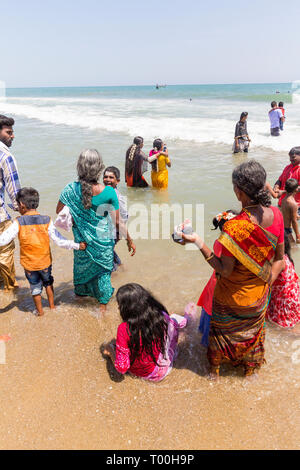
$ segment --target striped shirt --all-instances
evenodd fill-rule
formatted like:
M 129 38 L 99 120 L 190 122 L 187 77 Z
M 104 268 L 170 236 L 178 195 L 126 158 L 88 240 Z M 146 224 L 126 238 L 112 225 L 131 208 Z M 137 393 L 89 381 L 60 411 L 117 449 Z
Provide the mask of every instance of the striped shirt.
M 15 210 L 18 210 L 16 199 L 16 195 L 19 189 L 21 188 L 19 178 L 16 162 L 14 156 L 10 152 L 8 148 L 4 143 L 0 141 L 0 223 L 11 218 L 6 209 L 5 204 L 5 190 L 10 198 L 12 204 L 8 204 L 9 207 Z

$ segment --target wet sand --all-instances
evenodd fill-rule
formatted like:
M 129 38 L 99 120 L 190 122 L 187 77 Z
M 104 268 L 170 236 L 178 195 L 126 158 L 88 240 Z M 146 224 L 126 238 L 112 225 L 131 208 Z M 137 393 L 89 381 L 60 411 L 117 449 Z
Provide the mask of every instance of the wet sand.
M 246 382 L 242 375 L 242 370 L 224 366 L 218 384 L 207 379 L 207 362 L 205 349 L 200 345 L 200 337 L 197 331 L 198 319 L 190 324 L 180 338 L 179 354 L 171 374 L 159 384 L 150 384 L 128 376 L 120 376 L 102 356 L 100 350 L 102 343 L 114 337 L 120 320 L 114 297 L 104 317 L 99 317 L 97 302 L 92 300 L 75 301 L 72 283 L 72 253 L 53 247 L 56 311 L 45 308 L 45 316 L 38 318 L 32 315 L 33 305 L 22 269 L 17 261 L 17 276 L 20 287 L 15 300 L 8 304 L 1 293 L 1 334 L 10 334 L 11 338 L 6 347 L 6 364 L 0 364 L 0 373 L 2 388 L 0 436 L 0 449 L 190 449 L 299 449 L 300 421 L 300 351 L 300 327 L 287 332 L 268 323 L 266 343 L 266 363 L 254 382 Z M 125 241 L 120 243 L 117 250 L 125 265 L 112 279 L 115 288 L 129 281 L 139 282 L 152 290 L 171 312 L 182 313 L 185 305 L 191 300 L 196 301 L 211 271 L 200 257 L 195 258 L 195 253 L 184 253 L 173 243 L 171 251 L 162 251 L 160 245 L 148 253 L 147 242 L 137 241 L 137 255 L 133 258 L 127 257 Z M 157 269 L 157 259 L 165 269 Z

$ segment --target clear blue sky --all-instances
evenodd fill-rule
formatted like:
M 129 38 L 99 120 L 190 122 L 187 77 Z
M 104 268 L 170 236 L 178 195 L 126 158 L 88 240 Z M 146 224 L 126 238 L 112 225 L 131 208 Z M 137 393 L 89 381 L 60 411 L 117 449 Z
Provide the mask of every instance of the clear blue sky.
M 1 1 L 1 57 L 0 80 L 5 80 L 8 87 L 51 86 L 136 85 L 159 83 L 176 84 L 265 82 L 287 82 L 300 78 L 299 43 L 300 0 L 148 0 L 44 0 L 15 0 L 11 2 Z

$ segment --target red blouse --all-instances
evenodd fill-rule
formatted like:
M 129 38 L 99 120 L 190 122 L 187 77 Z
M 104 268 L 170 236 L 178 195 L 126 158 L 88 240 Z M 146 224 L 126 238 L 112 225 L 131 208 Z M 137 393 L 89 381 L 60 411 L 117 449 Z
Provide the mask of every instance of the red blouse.
M 274 215 L 274 219 L 272 225 L 268 227 L 264 227 L 265 229 L 274 235 L 278 238 L 278 242 L 276 243 L 280 244 L 284 242 L 284 223 L 282 214 L 280 210 L 276 207 L 270 206 L 272 210 Z M 216 241 L 217 244 L 222 246 L 222 249 L 221 254 L 225 256 L 233 257 L 234 255 L 217 240 Z
M 129 344 L 130 337 L 128 330 L 128 326 L 126 322 L 124 322 L 119 325 L 117 332 L 116 345 L 116 354 L 115 367 L 118 372 L 124 374 L 128 371 L 137 376 L 141 377 L 145 377 L 151 374 L 156 366 L 156 365 L 151 356 L 144 351 L 139 354 L 136 358 L 132 364 L 131 362 Z M 153 348 L 153 352 L 156 362 L 158 359 L 160 351 L 158 351 L 155 344 Z

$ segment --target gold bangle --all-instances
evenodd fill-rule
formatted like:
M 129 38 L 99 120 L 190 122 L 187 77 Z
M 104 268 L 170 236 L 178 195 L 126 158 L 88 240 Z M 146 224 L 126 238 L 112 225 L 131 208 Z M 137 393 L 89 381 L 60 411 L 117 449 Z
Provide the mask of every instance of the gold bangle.
M 207 261 L 207 262 L 213 258 L 214 257 L 214 253 L 213 253 L 208 257 L 204 259 Z

